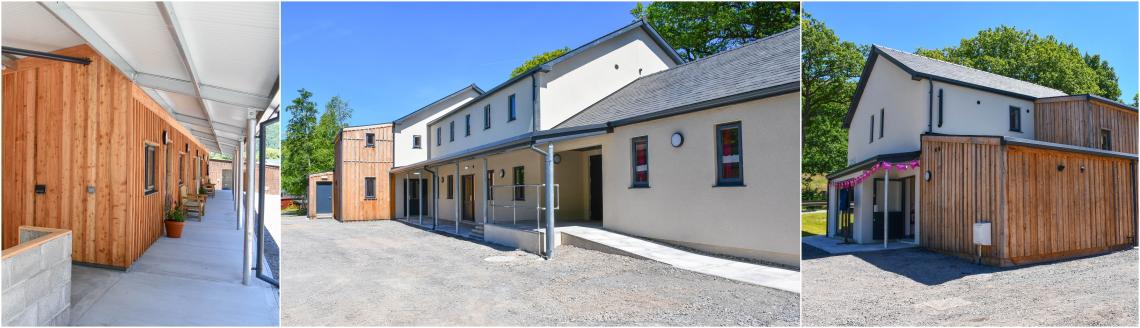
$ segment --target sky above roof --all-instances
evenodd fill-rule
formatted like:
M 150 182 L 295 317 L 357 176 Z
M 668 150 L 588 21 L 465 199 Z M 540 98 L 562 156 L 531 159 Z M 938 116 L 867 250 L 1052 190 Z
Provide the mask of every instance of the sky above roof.
M 574 48 L 633 22 L 629 12 L 635 3 L 312 3 L 284 2 L 282 13 L 282 106 L 288 106 L 302 87 L 314 93 L 313 98 L 321 111 L 329 98 L 338 95 L 354 109 L 349 125 L 359 125 L 389 122 L 473 83 L 487 90 L 507 80 L 511 70 L 534 55 L 562 47 Z M 283 108 L 282 121 L 286 123 L 290 116 Z
M 1116 70 L 1121 90 L 1121 96 L 1129 104 L 1138 89 L 1138 7 L 1137 2 L 1093 3 L 962 3 L 870 3 L 804 2 L 804 11 L 828 25 L 841 39 L 859 44 L 876 44 L 911 52 L 918 48 L 940 48 L 958 45 L 961 39 L 976 36 L 978 31 L 1005 24 L 1020 29 L 1028 29 L 1040 35 L 1053 35 L 1063 42 L 1072 43 L 1083 52 L 1100 54 Z

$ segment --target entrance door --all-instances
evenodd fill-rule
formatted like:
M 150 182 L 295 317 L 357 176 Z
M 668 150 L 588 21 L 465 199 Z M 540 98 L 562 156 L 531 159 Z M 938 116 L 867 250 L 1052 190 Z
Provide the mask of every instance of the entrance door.
M 474 203 L 475 199 L 474 192 L 474 175 L 462 175 L 461 180 L 462 214 L 462 220 L 474 221 Z
M 231 169 L 223 169 L 222 172 L 222 190 L 232 190 L 233 184 L 233 175 Z
M 407 217 L 420 215 L 423 208 L 422 200 L 426 197 L 426 191 L 422 187 L 426 186 L 426 179 L 411 179 L 409 180 L 405 180 L 405 197 L 407 197 L 407 202 L 405 205 L 405 212 Z
M 594 221 L 600 221 L 603 219 L 602 174 L 602 155 L 594 155 L 589 157 L 589 205 L 590 207 L 589 220 Z
M 321 214 L 332 213 L 332 202 L 333 190 L 331 182 L 317 182 L 315 199 L 313 201 L 316 207 L 316 213 Z
M 907 199 L 906 194 L 906 183 L 901 179 L 892 179 L 889 184 L 889 202 L 887 211 L 889 214 L 889 219 L 888 226 L 890 239 L 896 239 L 903 238 L 905 234 L 905 224 L 904 205 Z M 874 202 L 873 239 L 881 240 L 883 237 L 883 184 L 884 180 L 880 179 L 875 179 L 874 184 Z

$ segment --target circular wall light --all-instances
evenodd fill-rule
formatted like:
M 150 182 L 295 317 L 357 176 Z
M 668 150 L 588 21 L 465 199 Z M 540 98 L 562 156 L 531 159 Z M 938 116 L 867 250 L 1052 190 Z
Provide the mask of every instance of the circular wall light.
M 555 154 L 553 157 L 553 163 L 556 164 L 560 164 L 562 160 L 562 158 L 560 154 Z
M 672 134 L 671 139 L 671 145 L 674 147 L 680 147 L 684 142 L 684 138 L 683 134 L 679 132 L 676 132 Z
M 923 179 L 926 181 L 930 181 L 932 175 L 931 171 L 927 170 L 928 171 L 925 171 L 923 175 Z
M 500 169 L 500 175 L 499 173 L 500 178 L 506 177 L 505 176 L 505 169 Z

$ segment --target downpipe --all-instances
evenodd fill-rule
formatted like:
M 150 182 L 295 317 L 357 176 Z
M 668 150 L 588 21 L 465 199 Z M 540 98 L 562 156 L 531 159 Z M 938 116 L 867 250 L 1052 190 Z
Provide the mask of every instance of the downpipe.
M 532 145 L 529 147 L 533 150 L 543 155 L 545 168 L 544 177 L 544 182 L 545 196 L 543 200 L 545 204 L 545 221 L 546 225 L 545 234 L 545 249 L 544 258 L 548 260 L 553 257 L 554 247 L 554 162 L 553 164 L 554 148 L 553 143 L 548 143 L 545 151 Z

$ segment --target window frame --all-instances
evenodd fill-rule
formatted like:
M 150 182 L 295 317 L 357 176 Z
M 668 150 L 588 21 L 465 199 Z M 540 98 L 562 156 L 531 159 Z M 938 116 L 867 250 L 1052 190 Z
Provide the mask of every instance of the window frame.
M 439 146 L 441 145 L 442 141 L 442 127 L 438 127 L 437 125 L 436 134 L 436 145 Z
M 525 201 L 525 187 L 518 187 L 524 185 L 525 185 L 525 166 L 516 166 L 512 168 L 512 179 L 513 193 L 512 197 L 514 201 Z
M 650 163 L 649 158 L 649 145 L 647 135 L 640 136 L 631 138 L 630 159 L 630 188 L 650 188 L 650 171 L 649 167 Z M 644 181 L 638 181 L 637 175 L 638 173 L 638 164 L 637 160 L 638 156 L 637 151 L 637 147 L 639 143 L 644 143 L 645 175 Z
M 1022 127 L 1021 108 L 1010 105 L 1009 108 L 1009 132 L 1023 132 Z
M 368 148 L 375 148 L 376 141 L 375 138 L 375 133 L 366 133 L 365 136 L 365 147 Z
M 1100 137 L 1101 149 L 1103 150 L 1112 151 L 1112 130 L 1107 128 L 1100 128 Z
M 455 122 L 453 119 L 449 124 L 449 142 L 454 142 L 455 138 Z
M 149 195 L 157 193 L 157 151 L 158 145 L 154 143 L 146 142 L 144 144 L 144 186 L 143 190 L 145 195 Z
M 184 161 L 185 153 L 180 152 L 178 162 L 178 185 L 181 187 L 185 185 L 184 177 L 185 175 L 184 165 Z
M 515 93 L 508 96 L 508 118 L 507 122 L 515 121 L 517 118 L 516 97 Z
M 885 108 L 881 108 L 880 112 L 879 131 L 879 139 L 881 139 L 884 137 L 885 123 Z
M 875 135 L 875 115 L 872 114 L 870 117 L 870 136 L 869 143 L 873 143 L 875 139 L 874 137 Z
M 493 194 L 494 178 L 494 174 L 495 170 L 486 170 L 485 175 L 486 173 L 486 177 L 485 196 L 486 200 L 494 200 Z
M 445 179 L 447 187 L 446 188 L 446 199 L 453 199 L 454 195 L 454 175 L 447 175 Z
M 364 177 L 364 200 L 376 200 L 376 177 Z
M 715 161 L 716 165 L 716 182 L 715 186 L 720 187 L 732 186 L 730 187 L 745 186 L 743 174 L 744 169 L 743 160 L 743 128 L 740 121 L 717 124 L 714 129 L 715 133 L 714 142 Z M 723 146 L 721 136 L 721 132 L 728 129 L 736 129 L 737 161 L 738 167 L 738 178 L 725 178 L 723 170 L 724 163 L 721 151 Z
M 465 137 L 471 135 L 471 115 L 466 113 L 465 118 Z
M 422 137 L 419 135 L 413 135 L 412 142 L 412 149 L 422 149 Z
M 484 107 L 484 130 L 490 129 L 491 127 L 491 105 L 487 103 Z

